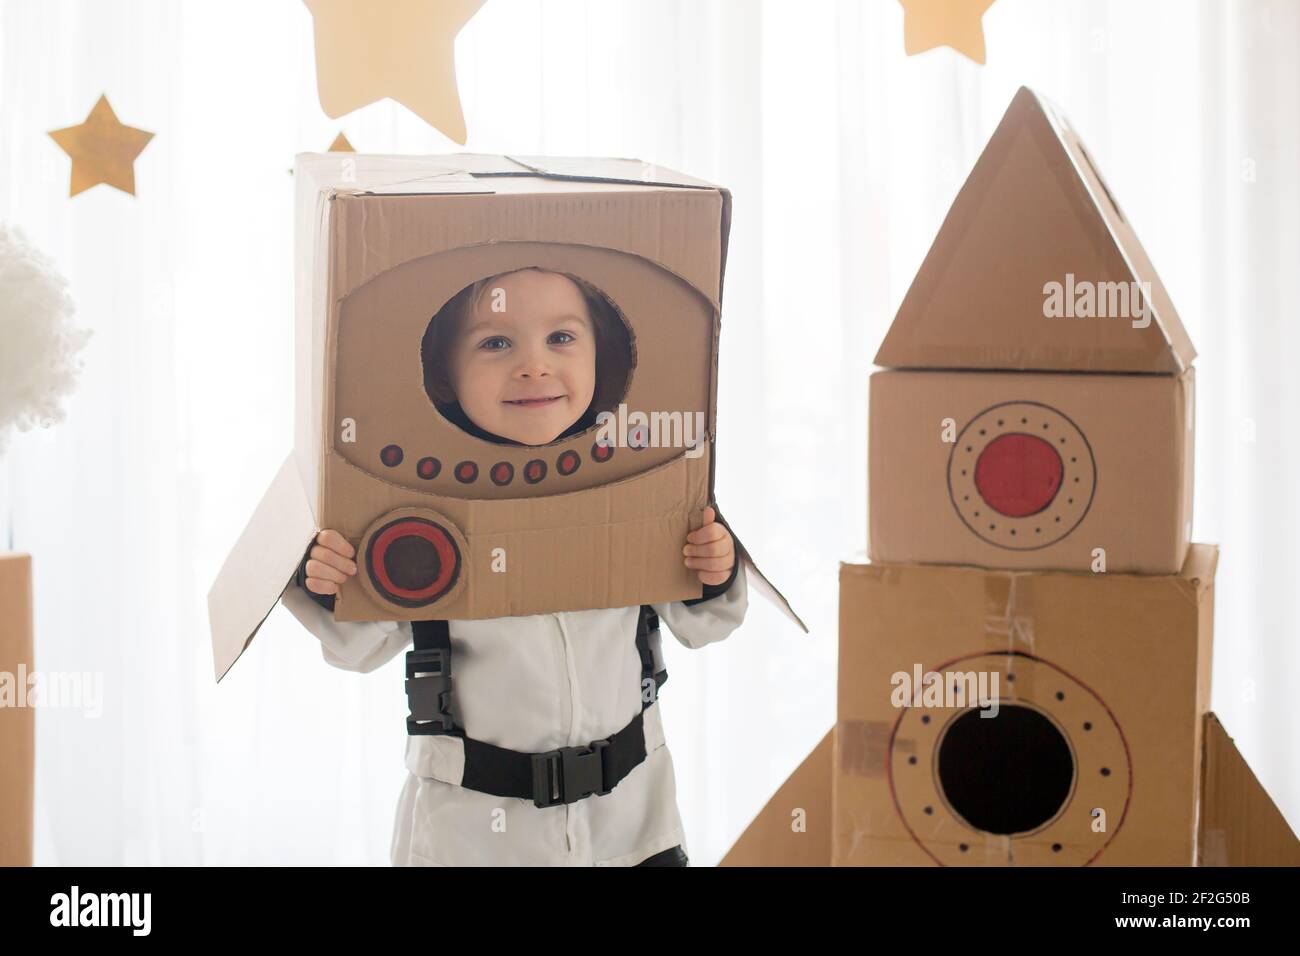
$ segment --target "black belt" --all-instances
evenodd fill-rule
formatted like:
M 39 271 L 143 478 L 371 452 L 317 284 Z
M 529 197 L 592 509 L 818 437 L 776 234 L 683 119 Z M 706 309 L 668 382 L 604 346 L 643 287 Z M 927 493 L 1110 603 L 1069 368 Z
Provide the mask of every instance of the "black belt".
M 636 643 L 642 665 L 641 684 L 642 711 L 613 735 L 582 746 L 566 747 L 540 753 L 528 753 L 506 749 L 469 737 L 454 724 L 451 705 L 452 686 L 451 645 L 448 624 L 444 621 L 413 621 L 414 649 L 406 654 L 406 689 L 410 714 L 407 719 L 408 735 L 454 735 L 464 743 L 464 769 L 461 787 L 499 796 L 531 799 L 539 808 L 571 803 L 589 796 L 607 794 L 646 758 L 643 715 L 667 677 L 660 652 L 658 617 L 651 607 L 642 605 L 638 617 Z

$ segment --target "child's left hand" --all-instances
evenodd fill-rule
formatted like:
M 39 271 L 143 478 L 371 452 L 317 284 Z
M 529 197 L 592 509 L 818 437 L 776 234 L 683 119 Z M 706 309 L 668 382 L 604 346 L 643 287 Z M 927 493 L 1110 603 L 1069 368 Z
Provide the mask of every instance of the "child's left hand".
M 697 569 L 700 581 L 708 586 L 725 583 L 730 576 L 735 560 L 733 538 L 726 528 L 715 520 L 716 514 L 712 507 L 706 507 L 703 515 L 704 525 L 687 535 L 687 543 L 683 550 L 686 568 Z

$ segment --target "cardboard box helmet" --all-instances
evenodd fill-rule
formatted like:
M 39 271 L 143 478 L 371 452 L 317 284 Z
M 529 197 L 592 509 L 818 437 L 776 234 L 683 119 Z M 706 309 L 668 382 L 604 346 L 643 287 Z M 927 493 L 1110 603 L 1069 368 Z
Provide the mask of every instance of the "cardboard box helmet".
M 701 582 L 681 561 L 681 545 L 712 499 L 720 301 L 730 218 L 728 191 L 665 169 L 630 160 L 575 160 L 468 155 L 414 158 L 306 153 L 297 161 L 296 445 L 223 568 L 208 598 L 218 680 L 237 658 L 283 590 L 318 530 L 336 528 L 357 548 L 358 574 L 341 587 L 334 613 L 338 620 L 476 619 L 699 598 Z M 607 307 L 605 328 L 625 360 L 596 391 L 612 417 L 540 446 L 497 441 L 451 416 L 431 383 L 429 342 L 454 296 L 481 280 L 532 268 L 576 278 L 592 306 Z

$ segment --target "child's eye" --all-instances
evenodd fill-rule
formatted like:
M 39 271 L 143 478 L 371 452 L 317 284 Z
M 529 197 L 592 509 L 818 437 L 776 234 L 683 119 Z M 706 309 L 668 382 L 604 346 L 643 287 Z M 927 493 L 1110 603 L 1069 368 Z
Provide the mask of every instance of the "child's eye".
M 576 337 L 572 333 L 565 331 L 559 331 L 552 334 L 549 338 L 550 343 L 559 345 L 568 344 L 573 341 L 576 341 Z
M 509 340 L 501 336 L 492 336 L 480 343 L 479 348 L 484 350 L 495 351 L 509 347 Z

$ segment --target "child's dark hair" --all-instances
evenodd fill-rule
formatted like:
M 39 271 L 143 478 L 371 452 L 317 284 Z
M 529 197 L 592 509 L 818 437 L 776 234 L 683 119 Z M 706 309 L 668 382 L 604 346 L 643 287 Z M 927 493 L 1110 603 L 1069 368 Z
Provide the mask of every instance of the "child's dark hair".
M 587 281 L 567 273 L 554 273 L 562 275 L 574 282 L 582 293 L 592 320 L 596 350 L 596 387 L 588 413 L 614 409 L 625 393 L 634 363 L 634 350 L 630 330 L 616 307 L 603 292 Z M 485 291 L 509 272 L 478 279 L 464 288 L 446 302 L 430 321 L 422 341 L 421 352 L 425 390 L 441 411 L 459 405 L 450 374 L 449 354 L 464 323 L 473 313 Z M 539 267 L 528 267 L 511 272 L 532 271 L 547 272 Z

